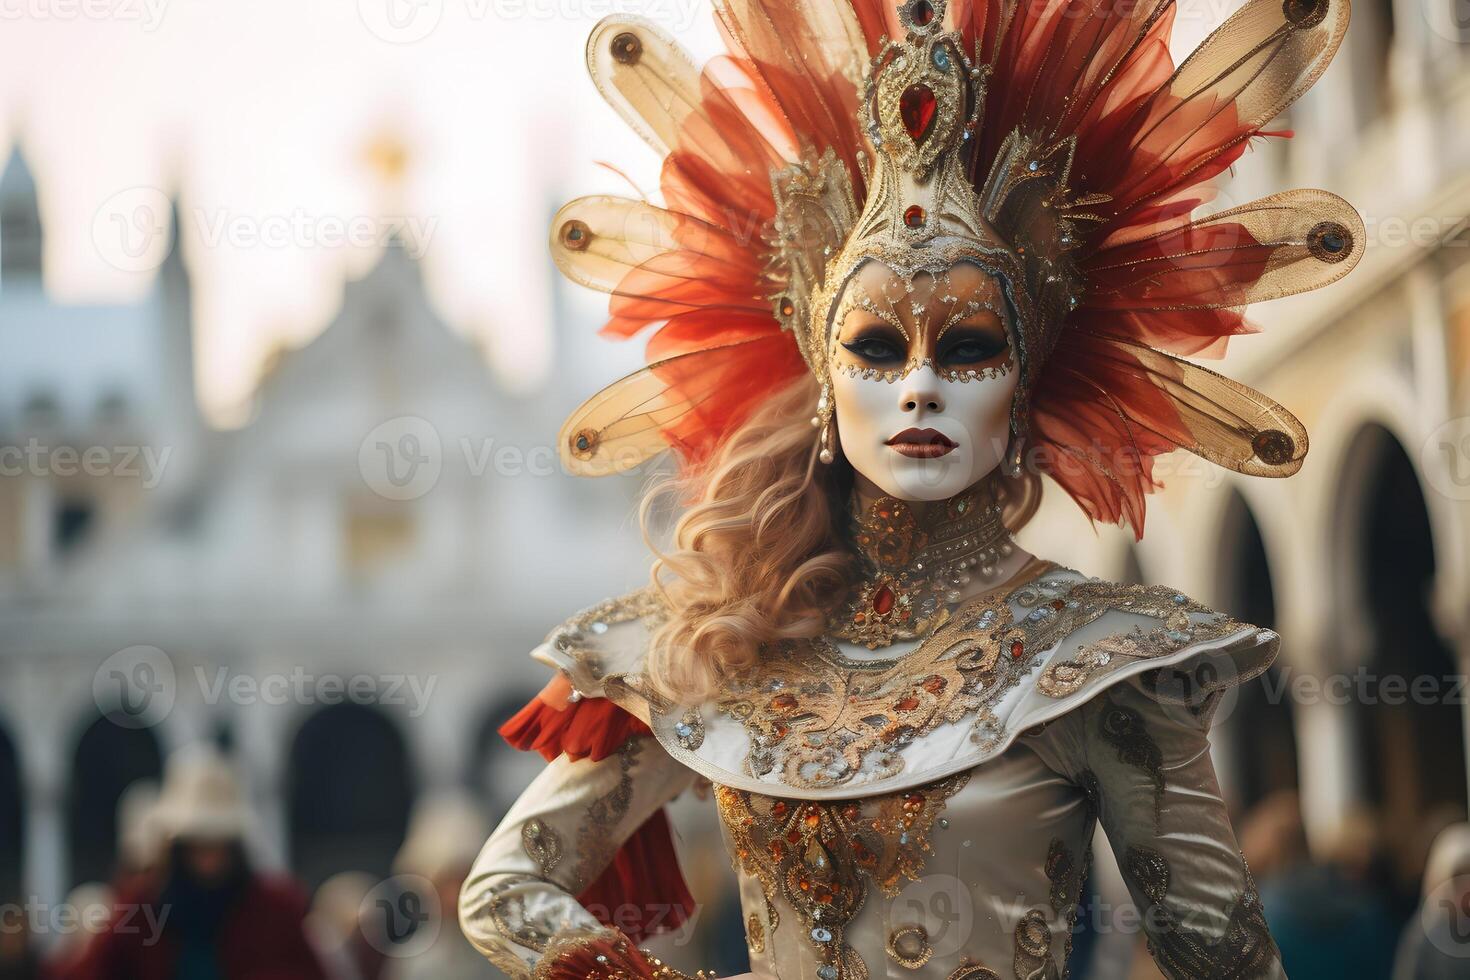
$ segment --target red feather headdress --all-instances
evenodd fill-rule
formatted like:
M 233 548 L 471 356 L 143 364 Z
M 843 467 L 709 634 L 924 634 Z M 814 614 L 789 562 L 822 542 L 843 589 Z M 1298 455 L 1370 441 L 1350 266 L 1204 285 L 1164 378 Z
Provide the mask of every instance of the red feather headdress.
M 1188 355 L 1220 355 L 1229 336 L 1250 331 L 1245 305 L 1323 286 L 1351 270 L 1364 248 L 1363 225 L 1351 205 L 1321 190 L 1290 191 L 1194 220 L 1213 180 L 1320 76 L 1337 49 L 1349 21 L 1347 0 L 1249 0 L 1177 68 L 1168 51 L 1174 0 L 907 0 L 894 9 L 886 0 L 715 0 L 728 51 L 699 72 L 671 38 L 644 20 L 612 17 L 595 28 L 586 47 L 589 70 L 603 95 L 662 156 L 662 203 L 592 196 L 568 203 L 554 219 L 551 251 L 566 276 L 612 295 L 606 335 L 627 339 L 651 327 L 647 367 L 604 389 L 575 412 L 561 431 L 561 456 L 571 471 L 591 475 L 622 471 L 671 446 L 685 467 L 699 467 L 767 395 L 811 369 L 824 381 L 824 345 L 836 292 L 864 258 L 897 254 L 970 258 L 993 267 L 1020 311 L 1022 381 L 1013 418 L 1024 426 L 1034 464 L 1061 485 L 1094 521 L 1127 522 L 1141 535 L 1154 457 L 1181 447 L 1244 474 L 1285 477 L 1301 467 L 1307 434 L 1293 415 L 1264 395 L 1183 359 Z

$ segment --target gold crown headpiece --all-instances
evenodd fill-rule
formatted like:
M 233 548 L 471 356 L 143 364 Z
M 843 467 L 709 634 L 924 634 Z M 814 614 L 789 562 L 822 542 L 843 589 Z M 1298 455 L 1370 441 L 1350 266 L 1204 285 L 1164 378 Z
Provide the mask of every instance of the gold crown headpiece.
M 1044 146 L 1018 129 L 1009 135 L 978 193 L 967 172 L 966 144 L 977 136 L 984 112 L 988 69 L 965 52 L 960 32 L 943 30 L 946 0 L 910 0 L 898 8 L 906 35 L 901 41 L 885 37 L 863 75 L 861 118 L 874 162 L 860 158 L 867 194 L 859 214 L 848 169 L 832 151 L 776 171 L 771 178 L 776 211 L 771 240 L 775 315 L 794 334 L 803 357 L 819 379 L 826 379 L 838 299 L 852 275 L 869 259 L 880 261 L 905 278 L 924 270 L 935 274 L 966 260 L 990 271 L 1000 282 L 1015 321 L 1023 376 L 1016 405 L 1025 405 L 1025 389 L 1050 348 L 1065 311 L 1076 305 L 1079 282 L 1065 255 L 1079 240 L 1075 222 L 1100 219 L 1082 209 L 1109 199 L 1100 194 L 1066 197 L 1075 139 L 1066 139 Z
M 1321 190 L 1290 190 L 1198 218 L 1211 184 L 1244 153 L 1326 69 L 1348 29 L 1349 0 L 1248 0 L 1177 66 L 1168 51 L 1176 0 L 1116 4 L 1079 0 L 869 0 L 714 0 L 728 52 L 699 71 L 669 35 L 641 18 L 608 18 L 587 42 L 588 67 L 598 89 L 662 158 L 661 202 L 593 195 L 568 203 L 553 220 L 552 253 L 566 276 L 612 295 L 605 335 L 628 338 L 649 329 L 648 365 L 595 394 L 568 419 L 561 436 L 563 461 L 571 471 L 591 475 L 623 471 L 672 446 L 684 467 L 701 467 L 764 400 L 808 371 L 824 382 L 843 291 L 865 261 L 880 261 L 907 278 L 970 261 L 992 274 L 1004 296 L 1022 373 L 1013 412 L 1024 415 L 1038 462 L 1093 518 L 1141 525 L 1153 458 L 1180 447 L 1245 475 L 1286 476 L 1299 469 L 1308 447 L 1304 426 L 1271 398 L 1187 359 L 1222 353 L 1230 336 L 1251 330 L 1242 312 L 1253 303 L 1317 288 L 1344 276 L 1364 253 L 1364 225 L 1349 203 Z

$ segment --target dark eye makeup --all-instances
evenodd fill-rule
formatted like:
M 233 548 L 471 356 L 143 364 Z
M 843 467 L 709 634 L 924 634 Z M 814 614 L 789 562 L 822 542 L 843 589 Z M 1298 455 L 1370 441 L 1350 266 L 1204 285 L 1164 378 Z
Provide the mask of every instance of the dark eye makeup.
M 871 364 L 890 364 L 902 362 L 906 357 L 907 345 L 890 331 L 872 328 L 861 330 L 853 338 L 841 342 L 842 346 L 861 360 Z
M 972 365 L 990 361 L 1006 353 L 1009 348 L 1009 341 L 1003 328 L 968 327 L 960 325 L 947 332 L 941 342 L 938 359 L 941 364 L 952 365 Z
M 941 339 L 936 361 L 940 365 L 954 367 L 984 364 L 1007 355 L 1010 347 L 1008 335 L 1001 325 L 957 324 L 946 332 Z M 851 338 L 841 341 L 841 346 L 864 364 L 889 367 L 906 362 L 909 355 L 909 342 L 885 324 L 870 324 L 859 328 Z

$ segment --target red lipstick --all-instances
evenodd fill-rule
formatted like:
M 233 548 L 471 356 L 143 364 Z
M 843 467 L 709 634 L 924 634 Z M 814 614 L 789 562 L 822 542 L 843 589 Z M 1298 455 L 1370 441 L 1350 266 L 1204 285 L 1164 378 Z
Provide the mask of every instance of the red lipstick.
M 920 429 L 909 428 L 895 435 L 885 443 L 899 453 L 912 458 L 927 459 L 942 457 L 957 448 L 957 444 L 933 428 Z

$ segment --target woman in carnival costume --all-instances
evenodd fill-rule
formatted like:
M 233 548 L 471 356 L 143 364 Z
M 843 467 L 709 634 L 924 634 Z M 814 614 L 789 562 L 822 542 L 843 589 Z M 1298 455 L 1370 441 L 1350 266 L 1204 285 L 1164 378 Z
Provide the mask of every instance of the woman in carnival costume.
M 502 731 L 551 760 L 485 845 L 461 894 L 460 920 L 472 943 L 511 975 L 550 978 L 683 977 L 637 948 L 650 929 L 679 925 L 692 903 L 675 863 L 664 805 L 698 780 L 709 782 L 738 882 L 753 977 L 811 980 L 1056 978 L 1065 974 L 1094 825 L 1100 821 L 1138 907 L 1158 966 L 1172 978 L 1280 977 L 1283 971 L 1209 761 L 1209 720 L 1225 686 L 1258 676 L 1274 658 L 1279 638 L 1169 589 L 1105 582 L 1024 552 L 1011 536 L 1035 514 L 1044 473 L 1096 521 L 1128 524 L 1141 538 L 1156 457 L 1181 448 L 1242 474 L 1284 478 L 1300 468 L 1308 446 L 1302 424 L 1266 396 L 1184 358 L 1221 355 L 1249 303 L 1313 289 L 1346 275 L 1364 249 L 1363 224 L 1349 204 L 1326 192 L 1297 189 L 1196 219 L 1221 175 L 1322 74 L 1348 27 L 1347 0 L 1249 0 L 1177 67 L 1168 46 L 1176 11 L 1173 0 L 906 0 L 715 0 L 727 52 L 699 71 L 662 30 L 634 17 L 604 20 L 587 42 L 588 69 L 605 98 L 663 157 L 660 204 L 598 195 L 568 203 L 553 220 L 552 252 L 567 277 L 611 294 L 609 336 L 648 335 L 648 365 L 586 401 L 561 431 L 562 459 L 577 474 L 619 473 L 672 449 L 681 515 L 646 588 L 574 615 L 533 654 L 557 672 L 549 687 Z

